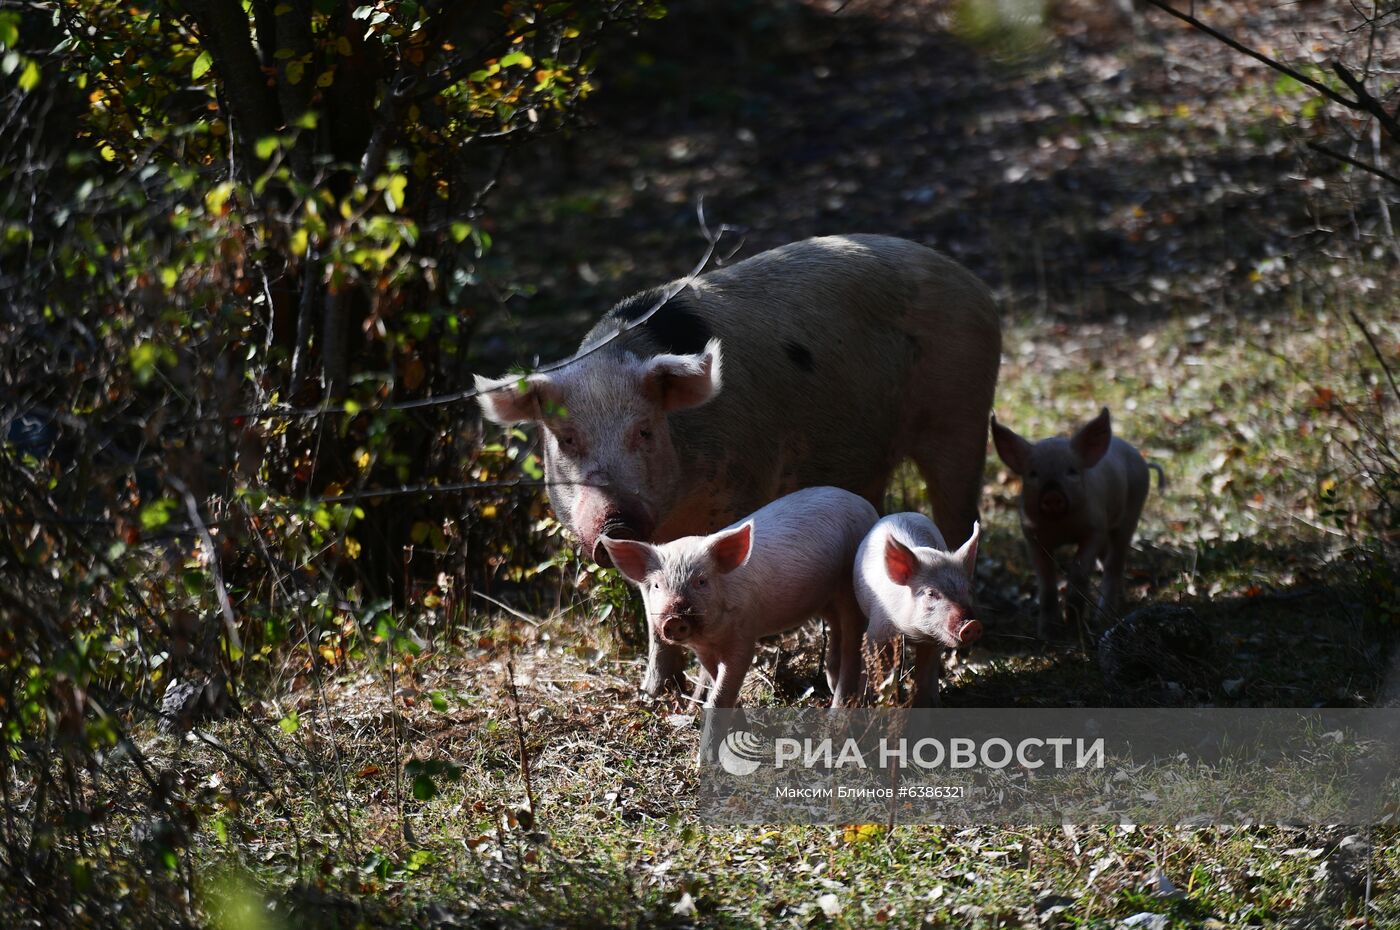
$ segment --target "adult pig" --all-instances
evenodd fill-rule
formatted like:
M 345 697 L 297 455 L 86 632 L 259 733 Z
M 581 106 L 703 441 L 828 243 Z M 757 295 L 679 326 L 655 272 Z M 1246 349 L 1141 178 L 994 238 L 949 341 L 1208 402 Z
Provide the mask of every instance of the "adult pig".
M 713 532 L 785 494 L 804 487 L 831 485 L 857 493 L 879 506 L 894 467 L 911 456 L 928 484 L 935 520 L 953 538 L 966 539 L 976 519 L 985 452 L 985 425 L 991 409 L 1000 357 L 1000 323 L 988 289 L 959 264 L 915 242 L 858 234 L 805 240 L 621 301 L 590 331 L 573 360 L 549 372 L 475 381 L 485 416 L 499 423 L 537 422 L 543 426 L 543 452 L 550 497 L 558 518 L 578 536 L 584 553 L 607 564 L 600 536 L 661 542 Z M 644 690 L 653 694 L 680 680 L 685 654 L 652 638 Z M 669 293 L 671 299 L 639 323 Z

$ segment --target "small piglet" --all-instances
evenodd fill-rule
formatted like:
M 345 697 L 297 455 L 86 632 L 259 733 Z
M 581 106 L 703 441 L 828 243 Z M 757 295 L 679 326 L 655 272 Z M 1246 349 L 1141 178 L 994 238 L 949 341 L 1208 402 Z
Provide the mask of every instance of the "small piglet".
M 744 520 L 711 535 L 683 537 L 661 545 L 601 537 L 613 564 L 641 590 L 651 631 L 664 644 L 685 646 L 694 651 L 714 684 L 706 707 L 734 708 L 759 638 L 789 630 L 817 614 L 829 621 L 827 676 L 833 691 L 833 706 L 841 706 L 859 694 L 862 670 L 861 645 L 865 622 L 853 592 L 852 568 L 857 547 L 879 516 L 873 506 L 860 496 L 830 486 L 798 490 L 763 507 Z
M 1071 602 L 1089 604 L 1088 575 L 1101 560 L 1105 575 L 1097 610 L 1106 618 L 1115 620 L 1125 563 L 1150 485 L 1149 467 L 1158 470 L 1160 486 L 1164 478 L 1160 466 L 1147 464 L 1134 446 L 1112 435 L 1109 410 L 1105 408 L 1071 437 L 1048 438 L 1033 444 L 991 417 L 993 440 L 999 456 L 1011 471 L 1022 478 L 1020 513 L 1022 528 L 1037 575 L 1040 603 L 1038 634 L 1047 639 L 1061 620 L 1054 548 L 1074 544 L 1078 550 L 1067 571 Z
M 855 588 L 857 600 L 869 623 L 867 634 L 871 642 L 889 658 L 893 651 L 888 645 L 900 634 L 915 645 L 916 680 L 914 700 L 915 707 L 937 706 L 943 648 L 954 648 L 975 642 L 982 634 L 982 624 L 973 617 L 972 583 L 980 531 L 979 525 L 974 523 L 971 537 L 955 552 L 950 551 L 938 527 L 923 514 L 908 512 L 889 515 L 878 522 L 861 544 L 855 564 Z

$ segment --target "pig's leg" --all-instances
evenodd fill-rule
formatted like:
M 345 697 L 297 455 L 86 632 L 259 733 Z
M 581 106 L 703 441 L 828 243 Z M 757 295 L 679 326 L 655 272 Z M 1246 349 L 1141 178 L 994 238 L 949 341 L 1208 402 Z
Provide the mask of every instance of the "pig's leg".
M 669 646 L 661 642 L 648 623 L 649 646 L 647 667 L 641 689 L 647 694 L 656 698 L 668 689 L 683 694 L 685 685 L 684 674 L 686 655 L 683 647 Z
M 1039 612 L 1037 626 L 1037 635 L 1042 639 L 1049 640 L 1059 632 L 1062 619 L 1058 593 L 1058 574 L 1057 567 L 1050 551 L 1037 538 L 1027 535 L 1027 545 L 1037 579 Z
M 981 412 L 980 419 L 975 415 L 968 417 L 969 424 L 975 420 L 976 429 L 960 428 L 953 424 L 941 426 L 936 422 L 915 440 L 912 456 L 927 485 L 932 506 L 934 521 L 950 546 L 956 548 L 968 539 L 977 516 L 982 487 L 986 449 L 986 412 Z
M 863 690 L 864 664 L 861 649 L 866 622 L 852 589 L 845 586 L 835 597 L 828 612 L 833 627 L 841 630 L 837 672 L 837 684 L 833 691 L 832 707 L 840 707 L 859 703 Z
M 736 707 L 741 687 L 754 657 L 754 647 L 752 643 L 734 647 L 719 657 L 714 670 L 714 685 L 706 707 L 726 709 Z
M 939 706 L 940 701 L 939 690 L 939 680 L 941 676 L 942 662 L 941 648 L 938 643 L 926 642 L 917 644 L 915 648 L 915 690 L 912 705 L 917 708 L 929 708 Z

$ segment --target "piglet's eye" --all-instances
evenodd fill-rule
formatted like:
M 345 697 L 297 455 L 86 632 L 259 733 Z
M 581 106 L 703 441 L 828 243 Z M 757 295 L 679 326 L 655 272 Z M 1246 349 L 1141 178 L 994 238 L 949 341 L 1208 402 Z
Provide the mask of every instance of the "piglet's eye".
M 697 589 L 701 589 L 705 587 L 708 579 L 703 576 L 697 576 L 691 582 L 693 587 Z
M 642 440 L 649 441 L 652 439 L 652 431 L 647 428 L 640 428 L 638 431 L 638 435 Z

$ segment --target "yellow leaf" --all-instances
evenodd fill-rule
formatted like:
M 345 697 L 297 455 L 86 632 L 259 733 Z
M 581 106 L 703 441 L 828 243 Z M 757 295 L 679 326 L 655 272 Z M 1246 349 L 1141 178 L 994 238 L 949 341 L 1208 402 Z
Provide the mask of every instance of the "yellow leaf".
M 880 824 L 853 824 L 843 827 L 843 842 L 850 844 L 873 841 L 883 835 L 884 829 Z
M 334 80 L 334 67 L 320 74 L 317 79 L 316 86 L 320 88 L 328 87 L 332 85 Z
M 361 551 L 361 545 L 357 540 L 352 537 L 346 537 L 344 544 L 344 549 L 347 557 L 353 560 L 358 559 Z
M 340 55 L 347 57 L 351 56 L 352 50 L 348 37 L 340 36 L 336 43 L 336 48 Z
M 485 519 L 492 519 L 496 517 L 497 513 L 497 507 L 493 504 L 486 504 L 481 509 L 481 516 Z

